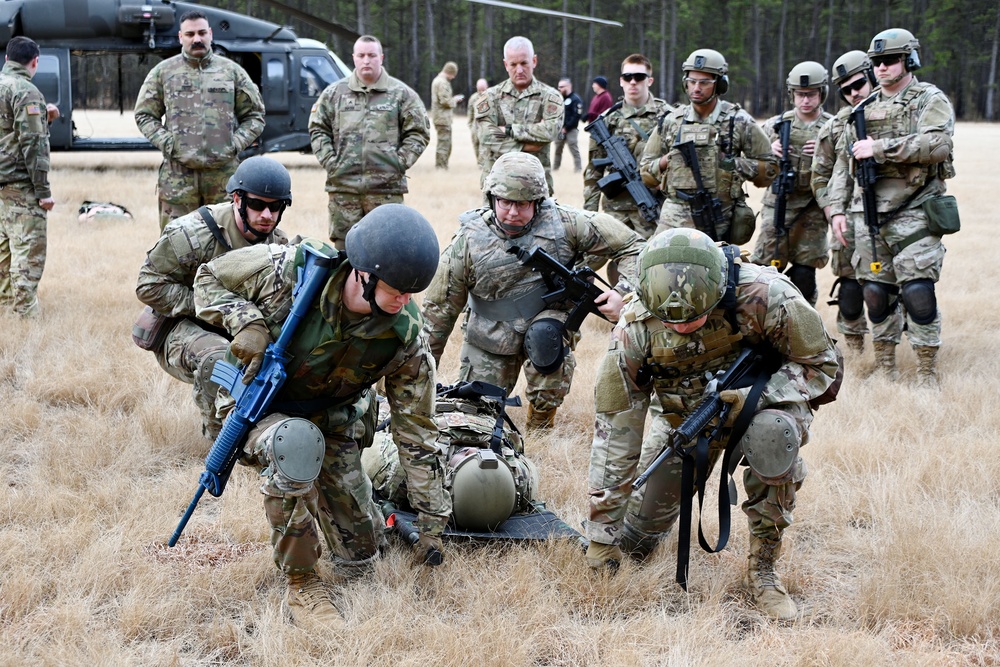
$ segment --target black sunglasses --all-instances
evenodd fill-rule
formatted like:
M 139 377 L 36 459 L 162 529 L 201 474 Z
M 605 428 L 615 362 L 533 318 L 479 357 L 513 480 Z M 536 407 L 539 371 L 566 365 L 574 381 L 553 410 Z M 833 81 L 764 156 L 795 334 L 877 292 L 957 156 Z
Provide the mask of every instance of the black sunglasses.
M 286 200 L 278 200 L 271 202 L 266 202 L 263 200 L 244 195 L 243 200 L 248 208 L 254 211 L 261 212 L 265 210 L 265 208 L 274 213 L 280 212 L 286 207 Z
M 840 92 L 843 97 L 849 97 L 852 92 L 860 91 L 867 83 L 867 79 L 863 77 L 850 84 L 840 87 Z
M 892 54 L 894 55 L 876 56 L 872 56 L 871 59 L 872 64 L 876 67 L 884 65 L 889 66 L 897 64 L 902 60 L 902 56 L 898 54 Z
M 646 73 L 638 72 L 640 73 L 623 73 L 620 75 L 622 80 L 626 82 L 641 82 L 647 79 L 649 75 Z

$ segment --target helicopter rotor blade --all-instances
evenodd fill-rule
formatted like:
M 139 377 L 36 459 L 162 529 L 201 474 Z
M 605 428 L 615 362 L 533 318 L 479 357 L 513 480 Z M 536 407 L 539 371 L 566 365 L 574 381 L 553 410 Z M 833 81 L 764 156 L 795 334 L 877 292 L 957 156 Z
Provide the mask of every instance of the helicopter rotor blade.
M 595 23 L 617 27 L 624 27 L 621 22 L 588 16 L 526 6 L 499 0 L 467 0 L 470 2 L 503 8 L 547 15 L 572 20 Z
M 338 36 L 351 41 L 356 41 L 361 35 L 344 26 L 303 11 L 278 0 L 261 0 L 261 2 L 274 8 L 287 13 L 310 25 Z

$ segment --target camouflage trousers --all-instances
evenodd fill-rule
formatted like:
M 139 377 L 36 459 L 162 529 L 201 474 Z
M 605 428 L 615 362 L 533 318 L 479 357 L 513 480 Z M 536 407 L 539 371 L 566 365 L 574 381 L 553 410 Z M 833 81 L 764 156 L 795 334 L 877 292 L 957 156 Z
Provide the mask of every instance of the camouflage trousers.
M 403 204 L 403 194 L 374 194 L 360 195 L 336 192 L 330 192 L 328 208 L 329 216 L 329 234 L 335 248 L 339 250 L 344 250 L 347 232 L 365 215 L 381 205 L 391 203 Z
M 784 236 L 778 237 L 774 224 L 774 208 L 766 205 L 762 208 L 755 247 L 750 260 L 755 264 L 776 266 L 780 271 L 791 264 L 822 269 L 828 262 L 828 251 L 827 236 L 829 224 L 822 210 L 813 200 L 804 208 L 787 210 L 785 220 L 791 224 Z
M 47 223 L 45 210 L 40 207 L 32 189 L 14 184 L 0 185 L 0 307 L 12 310 L 23 317 L 36 317 L 40 311 L 37 296 L 37 290 L 45 266 L 47 247 Z
M 848 221 L 853 227 L 857 241 L 852 260 L 858 280 L 863 284 L 868 281 L 900 286 L 917 279 L 929 279 L 935 283 L 939 280 L 946 249 L 939 236 L 927 235 L 912 243 L 905 242 L 907 238 L 927 232 L 927 219 L 922 207 L 903 210 L 882 227 L 880 234 L 876 238 L 876 252 L 873 258 L 871 240 L 862 212 L 850 212 Z M 872 323 L 873 340 L 900 343 L 904 329 L 912 346 L 941 347 L 941 314 L 939 306 L 933 321 L 928 324 L 918 324 L 907 313 L 898 298 L 889 316 L 880 323 Z M 877 274 L 870 267 L 875 259 L 883 265 Z
M 488 352 L 464 341 L 460 353 L 461 365 L 458 379 L 463 382 L 482 381 L 504 387 L 509 394 L 513 391 L 523 367 L 526 381 L 526 399 L 536 410 L 543 411 L 559 407 L 563 402 L 570 388 L 576 364 L 572 349 L 567 353 L 561 369 L 548 375 L 543 375 L 536 370 L 523 352 L 510 355 L 500 355 Z
M 656 230 L 656 223 L 648 223 L 637 209 L 609 210 L 605 208 L 603 212 L 613 217 L 635 231 L 645 239 L 649 239 Z M 596 271 L 608 262 L 607 257 L 587 254 L 582 263 Z M 617 282 L 620 276 L 617 270 L 617 264 L 612 262 L 613 268 L 609 267 L 607 273 L 609 282 L 613 285 Z
M 192 397 L 201 415 L 203 436 L 214 440 L 222 424 L 222 419 L 216 413 L 215 402 L 218 385 L 210 381 L 211 372 L 215 361 L 225 354 L 230 341 L 225 337 L 200 325 L 191 319 L 183 318 L 178 321 L 167 334 L 162 345 L 155 354 L 158 363 L 169 375 L 192 386 Z
M 473 149 L 477 164 L 480 164 L 481 159 L 480 148 L 480 143 L 479 139 L 478 134 L 474 125 L 470 125 L 470 131 Z
M 167 159 L 161 163 L 158 182 L 160 225 L 160 231 L 172 220 L 190 213 L 201 206 L 219 203 L 227 200 L 229 196 L 226 190 L 227 182 L 237 168 L 240 161 L 234 157 L 231 162 L 215 170 L 194 170 Z
M 638 451 L 621 444 L 621 433 L 616 437 L 607 421 L 598 416 L 589 472 L 589 519 L 585 524 L 585 537 L 603 544 L 615 544 L 621 535 L 623 523 L 627 523 L 639 536 L 664 536 L 672 527 L 680 513 L 681 502 L 682 460 L 675 456 L 664 461 L 641 489 L 633 490 L 630 483 L 618 485 L 621 480 L 632 480 L 656 458 L 668 442 L 672 430 L 671 421 L 679 425 L 680 416 L 660 412 L 652 417 L 653 422 Z M 800 456 L 794 465 L 791 480 L 783 484 L 771 485 L 761 480 L 748 466 L 743 473 L 744 487 L 748 496 L 742 505 L 752 536 L 770 540 L 779 539 L 783 530 L 792 523 L 796 497 L 807 472 L 805 463 Z M 808 440 L 808 428 L 812 417 L 805 405 L 782 405 L 779 409 L 786 410 L 798 423 L 804 440 Z M 710 443 L 709 468 L 710 476 L 723 452 L 730 433 L 728 428 L 723 431 L 722 439 Z
M 564 146 L 568 146 L 569 152 L 573 159 L 575 172 L 580 172 L 582 169 L 581 157 L 578 143 L 579 129 L 573 128 L 557 138 L 554 142 L 554 153 L 552 161 L 552 166 L 553 170 L 558 170 L 561 166 L 563 150 Z
M 852 259 L 856 247 L 855 238 L 855 231 L 853 225 L 848 224 L 844 234 L 847 245 L 841 244 L 836 235 L 831 233 L 829 238 L 830 256 L 830 266 L 835 277 L 847 279 L 857 279 Z M 851 320 L 846 319 L 838 308 L 837 322 L 838 332 L 842 334 L 853 335 L 864 335 L 869 332 L 867 319 L 862 311 L 861 317 Z
M 452 126 L 450 122 L 441 124 L 435 123 L 436 138 L 435 163 L 436 168 L 444 169 L 448 169 L 448 163 L 452 149 Z

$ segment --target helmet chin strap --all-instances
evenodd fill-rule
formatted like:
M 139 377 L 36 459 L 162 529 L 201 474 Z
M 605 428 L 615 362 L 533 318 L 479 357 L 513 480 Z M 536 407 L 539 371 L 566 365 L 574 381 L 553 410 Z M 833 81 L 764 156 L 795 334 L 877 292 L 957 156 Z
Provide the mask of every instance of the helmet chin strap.
M 527 224 L 518 227 L 512 226 L 502 222 L 496 210 L 496 199 L 494 195 L 489 194 L 490 207 L 494 214 L 494 218 L 497 226 L 508 238 L 516 238 L 527 232 L 532 226 L 538 214 L 539 202 L 535 200 L 534 214 Z
M 269 236 L 271 232 L 262 232 L 253 228 L 248 222 L 248 214 L 246 200 L 246 191 L 239 191 L 241 200 L 238 211 L 240 216 L 242 226 L 244 230 L 249 232 L 255 238 L 255 242 L 261 242 Z M 275 226 L 281 223 L 280 222 L 283 210 L 279 214 Z
M 906 75 L 910 73 L 904 65 L 902 71 L 899 75 L 884 83 L 879 82 L 879 85 L 886 86 L 892 86 L 901 81 Z
M 354 271 L 356 279 L 361 283 L 363 289 L 362 294 L 363 298 L 367 301 L 371 308 L 373 313 L 379 316 L 388 316 L 392 315 L 379 307 L 376 301 L 375 294 L 375 289 L 379 280 L 377 276 L 370 274 L 367 280 L 361 275 L 361 272 L 356 269 Z

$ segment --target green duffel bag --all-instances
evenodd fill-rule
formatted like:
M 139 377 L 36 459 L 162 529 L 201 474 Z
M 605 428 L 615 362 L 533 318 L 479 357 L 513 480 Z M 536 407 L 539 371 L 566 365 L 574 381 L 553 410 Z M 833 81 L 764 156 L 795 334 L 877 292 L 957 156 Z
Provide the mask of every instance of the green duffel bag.
M 960 220 L 957 202 L 954 196 L 948 195 L 942 195 L 933 197 L 923 202 L 922 207 L 928 219 L 928 229 L 933 235 L 942 236 L 960 231 Z

